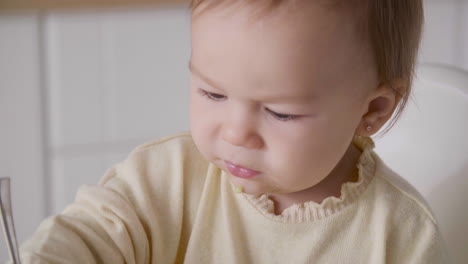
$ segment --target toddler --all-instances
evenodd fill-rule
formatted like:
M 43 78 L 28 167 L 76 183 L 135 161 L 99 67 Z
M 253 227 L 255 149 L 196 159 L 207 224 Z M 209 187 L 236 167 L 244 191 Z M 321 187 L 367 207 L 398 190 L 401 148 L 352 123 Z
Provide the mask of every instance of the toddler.
M 370 138 L 386 124 L 391 127 L 408 100 L 420 38 L 423 17 L 422 0 L 227 0 L 223 1 L 195 0 L 191 3 L 192 54 L 190 60 L 190 133 L 177 134 L 137 147 L 126 159 L 109 170 L 96 186 L 81 186 L 74 202 L 59 215 L 47 218 L 21 249 L 23 263 L 242 263 L 447 263 L 445 245 L 433 214 L 419 193 L 386 165 L 373 150 L 374 141 Z

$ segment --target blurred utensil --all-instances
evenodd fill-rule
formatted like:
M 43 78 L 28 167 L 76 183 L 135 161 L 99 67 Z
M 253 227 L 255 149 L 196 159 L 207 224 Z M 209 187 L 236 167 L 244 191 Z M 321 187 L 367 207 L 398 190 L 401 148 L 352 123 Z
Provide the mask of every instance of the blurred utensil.
M 20 261 L 18 248 L 16 235 L 14 225 L 12 213 L 11 199 L 10 192 L 10 178 L 0 178 L 0 212 L 4 231 L 11 258 L 14 264 L 20 264 Z

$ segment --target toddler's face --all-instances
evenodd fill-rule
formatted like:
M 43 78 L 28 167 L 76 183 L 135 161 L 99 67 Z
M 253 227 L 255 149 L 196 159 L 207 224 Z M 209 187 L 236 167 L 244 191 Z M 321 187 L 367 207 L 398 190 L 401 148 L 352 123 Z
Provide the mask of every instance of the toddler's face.
M 321 7 L 305 3 L 295 11 L 274 14 L 248 21 L 250 8 L 219 8 L 211 9 L 192 20 L 192 45 L 190 95 L 190 108 L 191 130 L 195 143 L 203 155 L 212 163 L 229 173 L 225 160 L 261 173 L 249 179 L 229 175 L 234 184 L 243 186 L 245 192 L 254 194 L 267 193 L 292 193 L 308 189 L 321 181 L 333 171 L 339 171 L 339 166 L 353 147 L 351 141 L 366 109 L 364 102 L 369 91 L 377 86 L 376 76 L 369 53 L 354 31 L 354 27 L 345 15 L 325 10 Z

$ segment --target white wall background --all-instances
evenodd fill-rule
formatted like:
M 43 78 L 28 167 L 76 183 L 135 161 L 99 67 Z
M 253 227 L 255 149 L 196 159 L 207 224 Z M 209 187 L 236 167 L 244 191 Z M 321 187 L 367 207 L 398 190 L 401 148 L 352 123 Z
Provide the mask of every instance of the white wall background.
M 14 214 L 18 238 L 21 242 L 31 235 L 41 220 L 48 215 L 60 212 L 72 200 L 79 185 L 96 183 L 106 169 L 116 162 L 123 159 L 132 148 L 145 141 L 188 129 L 188 73 L 187 66 L 190 50 L 189 14 L 185 7 L 160 9 L 154 8 L 116 9 L 7 13 L 0 13 L 0 177 L 11 177 Z M 425 62 L 436 62 L 451 65 L 468 70 L 468 1 L 448 1 L 426 0 L 426 24 L 420 61 Z M 8 257 L 5 243 L 0 238 L 0 263 Z M 455 252 L 455 260 L 468 264 L 468 253 Z M 453 221 L 466 234 L 466 223 Z

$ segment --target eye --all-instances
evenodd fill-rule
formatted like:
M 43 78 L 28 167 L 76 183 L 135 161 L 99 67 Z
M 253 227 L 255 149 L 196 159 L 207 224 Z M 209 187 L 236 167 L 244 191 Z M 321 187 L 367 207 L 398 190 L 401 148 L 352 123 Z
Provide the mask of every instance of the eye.
M 206 96 L 209 99 L 215 101 L 221 101 L 225 99 L 226 97 L 226 96 L 214 93 L 208 92 L 202 89 L 198 89 L 198 91 L 202 96 Z
M 279 120 L 282 121 L 286 121 L 295 120 L 299 118 L 301 116 L 297 115 L 293 115 L 277 113 L 273 111 L 269 110 L 271 109 L 266 108 L 266 109 L 274 118 Z

